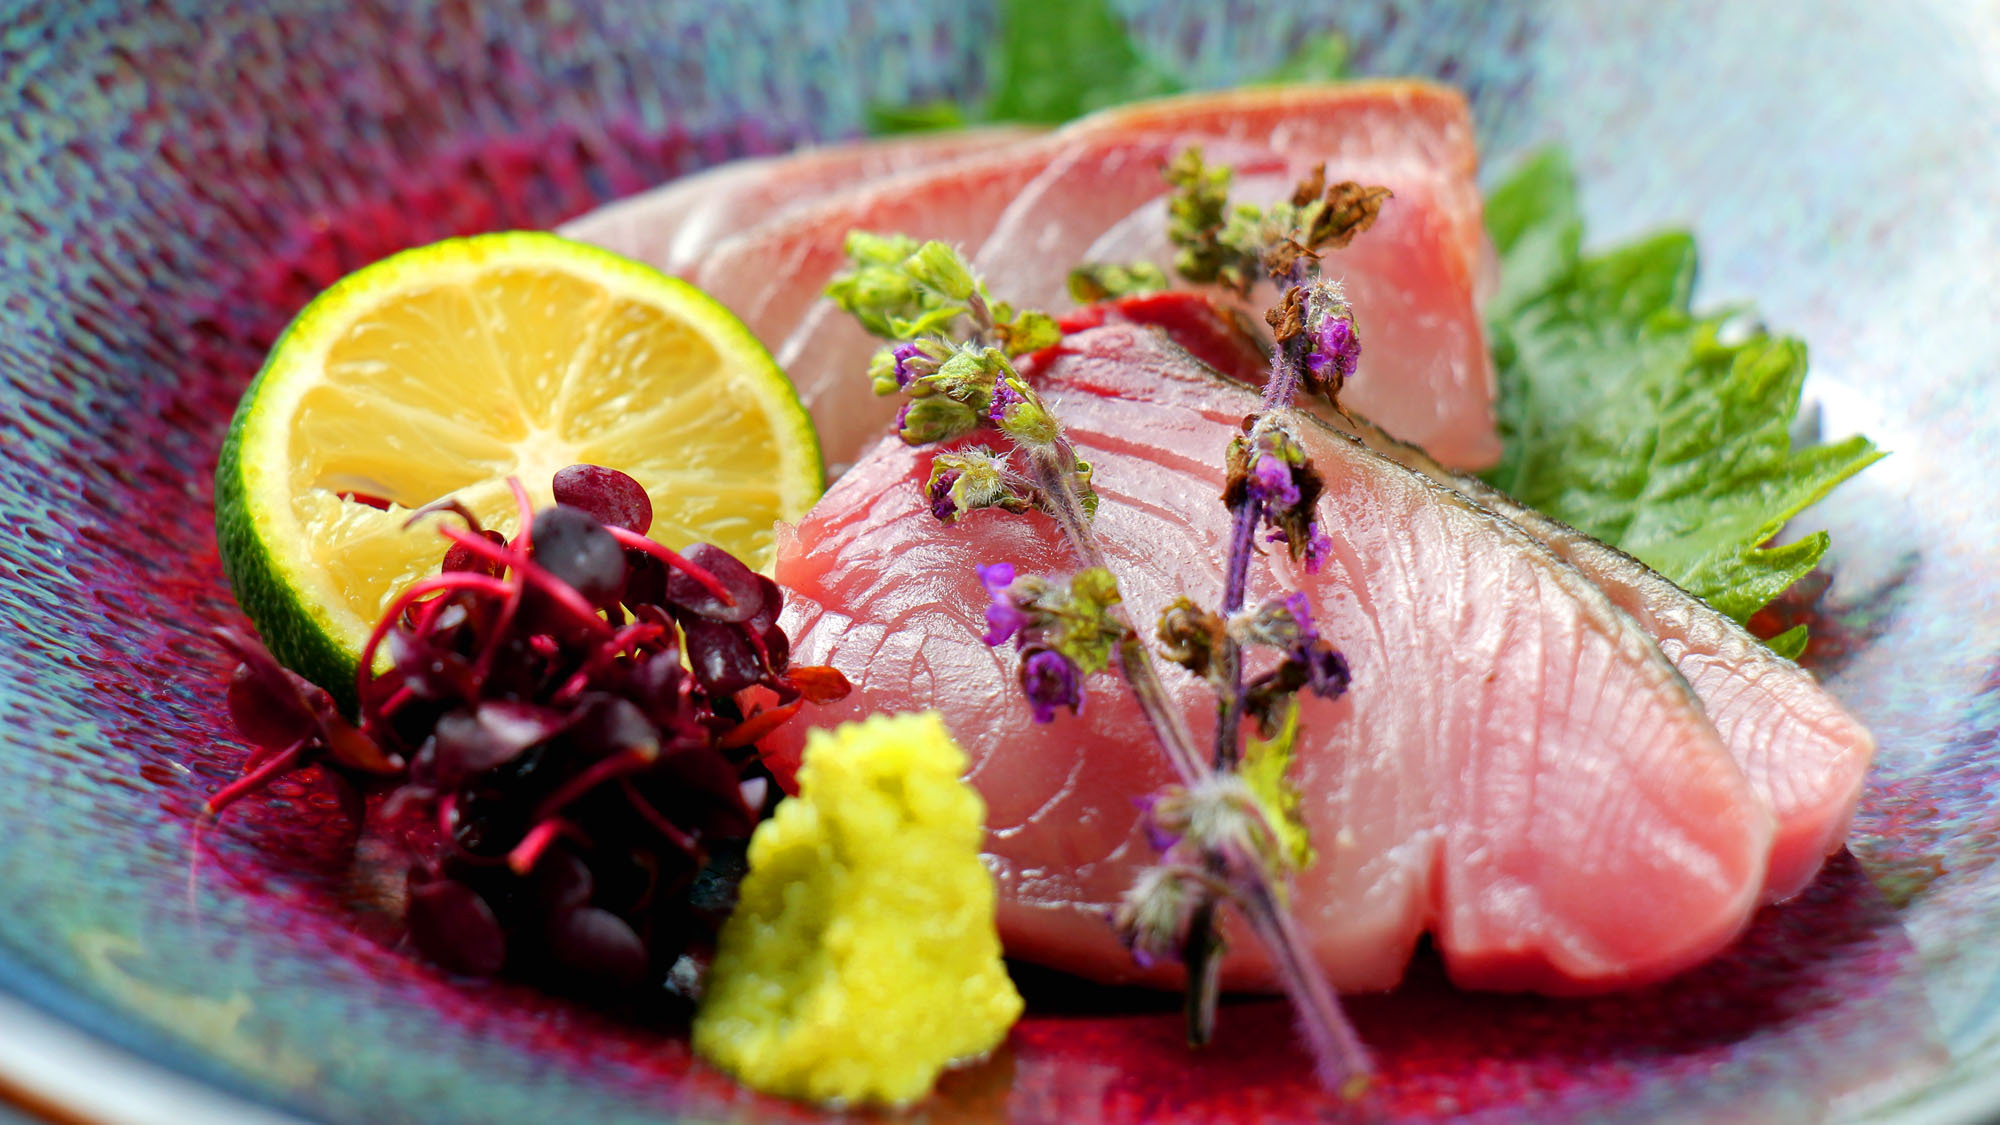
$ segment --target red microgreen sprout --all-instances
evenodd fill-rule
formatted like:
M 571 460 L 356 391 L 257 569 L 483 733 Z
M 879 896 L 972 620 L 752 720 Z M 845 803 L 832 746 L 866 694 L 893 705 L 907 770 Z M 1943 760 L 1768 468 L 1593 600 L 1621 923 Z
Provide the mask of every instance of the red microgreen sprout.
M 447 969 L 479 975 L 508 971 L 586 992 L 689 979 L 686 957 L 701 958 L 728 904 L 727 880 L 773 789 L 756 745 L 809 701 L 845 696 L 849 684 L 832 668 L 790 666 L 780 588 L 719 548 L 701 543 L 679 553 L 649 539 L 651 500 L 631 476 L 598 466 L 571 466 L 555 475 L 556 506 L 535 513 L 520 482 L 510 480 L 521 530 L 512 539 L 482 527 L 471 511 L 449 498 L 417 510 L 410 522 L 433 519 L 447 544 L 442 570 L 409 586 L 392 601 L 363 646 L 358 674 L 359 723 L 341 717 L 327 693 L 278 666 L 257 642 L 226 632 L 218 640 L 239 660 L 229 697 L 238 730 L 257 746 L 247 773 L 208 802 L 218 811 L 290 771 L 315 763 L 386 798 L 370 808 L 408 846 L 408 926 L 418 950 Z

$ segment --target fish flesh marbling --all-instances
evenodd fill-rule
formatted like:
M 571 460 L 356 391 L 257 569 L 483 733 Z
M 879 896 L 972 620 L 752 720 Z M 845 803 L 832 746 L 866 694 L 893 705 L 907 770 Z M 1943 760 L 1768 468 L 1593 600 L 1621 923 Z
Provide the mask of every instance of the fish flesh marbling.
M 1774 824 L 1693 695 L 1646 634 L 1578 572 L 1512 523 L 1324 426 L 1301 427 L 1328 487 L 1320 511 L 1335 546 L 1321 572 L 1309 577 L 1280 552 L 1254 570 L 1253 599 L 1306 590 L 1321 630 L 1353 665 L 1353 689 L 1339 701 L 1307 700 L 1296 767 L 1319 857 L 1299 878 L 1293 905 L 1320 961 L 1340 989 L 1386 988 L 1396 982 L 1420 934 L 1430 931 L 1454 979 L 1468 986 L 1586 993 L 1661 978 L 1705 958 L 1732 940 L 1760 899 Z M 1104 914 L 1152 855 L 1131 800 L 1172 780 L 1129 694 L 1107 676 L 1094 681 L 1081 714 L 1038 726 L 1014 684 L 1013 653 L 986 648 L 977 564 L 1009 561 L 1025 573 L 1068 573 L 1075 565 L 1045 516 L 981 512 L 949 527 L 934 520 L 920 490 L 931 454 L 884 438 L 781 543 L 776 576 L 790 590 L 785 620 L 798 660 L 834 664 L 856 685 L 850 697 L 807 716 L 815 726 L 876 712 L 937 708 L 974 761 L 970 777 L 989 803 L 989 859 L 1001 886 L 1000 926 L 1010 953 L 1108 981 L 1145 978 L 1114 938 Z M 1220 500 L 1223 447 L 1258 401 L 1146 326 L 1111 324 L 1074 334 L 1030 367 L 1092 465 L 1102 501 L 1094 526 L 1142 628 L 1178 593 L 1215 603 L 1228 518 Z M 1193 676 L 1165 667 L 1170 692 L 1197 733 L 1213 730 L 1213 698 Z M 1224 972 L 1234 986 L 1270 984 L 1255 943 L 1238 939 Z M 769 747 L 795 754 L 796 728 Z

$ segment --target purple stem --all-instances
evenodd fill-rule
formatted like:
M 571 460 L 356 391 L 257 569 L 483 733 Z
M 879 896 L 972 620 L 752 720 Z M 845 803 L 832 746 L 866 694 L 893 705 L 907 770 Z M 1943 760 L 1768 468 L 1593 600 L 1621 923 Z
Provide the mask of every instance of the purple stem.
M 1350 1093 L 1369 1067 L 1366 1053 L 1346 1020 L 1334 992 L 1307 951 L 1308 947 L 1274 890 L 1271 874 L 1254 860 L 1227 865 L 1238 882 L 1236 896 L 1260 941 L 1266 946 L 1299 1019 L 1306 1042 L 1315 1059 L 1315 1073 L 1331 1092 Z M 1210 765 L 1193 752 L 1193 740 L 1178 710 L 1174 708 L 1136 631 L 1118 648 L 1121 669 L 1155 735 L 1184 784 L 1191 785 L 1210 774 Z M 1025 447 L 1032 475 L 1050 513 L 1084 566 L 1109 568 L 1071 485 L 1069 471 L 1076 457 L 1065 436 L 1046 447 Z M 1210 1012 L 1219 977 L 1208 974 L 1202 982 L 1190 981 L 1190 1031 L 1196 1030 L 1205 1012 Z M 1129 631 L 1132 623 L 1120 605 L 1110 611 Z M 1190 940 L 1205 940 L 1206 934 L 1190 934 Z
M 1350 1097 L 1358 1096 L 1371 1066 L 1367 1051 L 1344 1016 L 1336 994 L 1317 965 L 1304 953 L 1308 949 L 1294 919 L 1278 902 L 1268 886 L 1260 881 L 1240 892 L 1237 901 L 1256 935 L 1271 955 L 1274 969 L 1292 1002 L 1315 1063 L 1316 1075 L 1326 1090 Z
M 1217 770 L 1233 768 L 1240 755 L 1240 729 L 1244 707 L 1241 652 L 1235 639 L 1225 636 L 1219 656 L 1223 683 L 1223 702 L 1214 741 L 1213 758 Z M 1241 610 L 1247 595 L 1247 576 L 1259 515 L 1257 502 L 1247 492 L 1232 510 L 1233 523 L 1230 550 L 1226 563 L 1222 612 L 1225 618 Z M 1274 350 L 1271 373 L 1264 390 L 1263 409 L 1265 413 L 1292 408 L 1301 382 L 1300 371 L 1310 344 L 1303 333 L 1284 342 Z
M 1369 1068 L 1367 1053 L 1344 1016 L 1336 995 L 1310 954 L 1301 932 L 1274 892 L 1269 872 L 1256 862 L 1239 861 L 1233 867 L 1242 883 L 1236 897 L 1259 940 L 1268 949 L 1315 1061 L 1316 1076 L 1329 1091 L 1355 1095 Z M 1215 770 L 1233 770 L 1239 758 L 1244 700 L 1241 651 L 1234 639 L 1225 636 L 1219 655 L 1224 691 L 1212 750 Z M 1246 495 L 1232 510 L 1232 531 L 1225 571 L 1223 612 L 1226 617 L 1241 610 L 1246 599 L 1248 569 L 1260 515 L 1257 501 Z M 1280 344 L 1275 350 L 1262 404 L 1264 413 L 1290 409 L 1295 402 L 1310 341 L 1302 334 Z M 1220 983 L 1211 973 L 1189 982 L 1188 1013 L 1191 1036 L 1212 1022 L 1214 994 Z M 1212 900 L 1201 903 L 1192 920 L 1188 945 L 1208 942 L 1215 920 Z M 1280 280 L 1282 289 L 1301 283 L 1301 268 L 1295 267 L 1292 277 Z
M 1240 646 L 1226 633 L 1218 654 L 1219 672 L 1223 684 L 1221 713 L 1214 734 L 1213 761 L 1216 771 L 1233 769 L 1240 755 L 1240 730 L 1243 708 L 1243 690 Z M 1248 560 L 1252 552 L 1259 517 L 1257 501 L 1247 498 L 1234 508 L 1230 551 L 1226 565 L 1223 611 L 1225 617 L 1241 609 L 1246 596 Z

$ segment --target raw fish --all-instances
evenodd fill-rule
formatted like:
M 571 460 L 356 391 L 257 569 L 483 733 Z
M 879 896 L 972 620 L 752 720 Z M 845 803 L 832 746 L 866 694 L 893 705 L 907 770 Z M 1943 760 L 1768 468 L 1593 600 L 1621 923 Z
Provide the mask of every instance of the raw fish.
M 1778 654 L 1733 621 L 1635 559 L 1526 506 L 1475 479 L 1450 473 L 1412 447 L 1383 443 L 1390 456 L 1455 488 L 1516 523 L 1585 575 L 1656 640 L 1664 654 L 1692 687 L 1752 787 L 1778 818 L 1763 895 L 1771 902 L 1798 894 L 1816 877 L 1826 857 L 1844 846 L 1874 751 L 1874 737 L 1807 670 Z
M 1215 160 L 1238 163 L 1251 187 L 1284 183 L 1315 162 L 1373 168 L 1401 193 L 1366 252 L 1352 250 L 1341 268 L 1363 303 L 1388 293 L 1423 315 L 1421 331 L 1384 328 L 1367 353 L 1383 395 L 1405 394 L 1410 405 L 1372 404 L 1385 419 L 1413 418 L 1397 434 L 1429 443 L 1451 464 L 1477 468 L 1498 453 L 1491 422 L 1492 385 L 1473 301 L 1491 281 L 1492 265 L 1481 224 L 1471 126 L 1464 101 L 1456 91 L 1422 82 L 1384 81 L 1180 97 L 1102 111 L 1041 139 L 1002 143 L 1004 136 L 983 135 L 969 155 L 878 178 L 860 158 L 811 153 L 797 176 L 788 159 L 710 173 L 704 185 L 666 189 L 579 220 L 564 229 L 687 276 L 741 316 L 792 376 L 815 420 L 826 457 L 837 473 L 885 429 L 899 404 L 869 396 L 859 375 L 876 344 L 818 295 L 844 262 L 841 241 L 854 228 L 942 239 L 994 261 L 1011 236 L 989 248 L 989 235 L 1022 193 L 1055 165 L 1078 174 L 1079 192 L 1061 191 L 1062 177 L 1042 181 L 1032 212 L 1067 214 L 1072 233 L 1059 238 L 1046 269 L 1066 273 L 1107 230 L 1126 229 L 1133 209 L 1162 193 L 1156 170 L 1166 154 L 1200 143 Z M 801 176 L 819 198 L 715 243 L 691 263 L 684 250 L 709 241 L 749 212 L 708 197 L 740 191 L 755 205 Z M 986 277 L 997 299 L 1018 301 L 1006 269 Z M 1123 193 L 1111 208 L 1093 195 L 1114 169 Z M 889 150 L 914 162 L 935 153 L 912 148 Z M 836 191 L 833 174 L 843 168 L 858 177 Z M 1420 349 L 1402 356 L 1399 332 L 1418 342 Z M 1028 204 L 1013 213 L 1029 222 Z
M 557 233 L 617 250 L 676 275 L 690 270 L 701 256 L 723 239 L 812 203 L 830 192 L 1025 141 L 1041 132 L 1030 127 L 995 127 L 850 142 L 769 157 L 739 159 L 671 182 L 587 213 L 559 227 Z
M 1506 517 L 1580 571 L 1651 635 L 1703 702 L 1706 711 L 1754 789 L 1778 818 L 1763 897 L 1775 901 L 1798 893 L 1815 877 L 1825 857 L 1843 846 L 1875 748 L 1872 736 L 1809 672 L 1777 654 L 1737 624 L 1638 561 L 1516 501 L 1474 477 L 1453 473 L 1419 449 L 1392 439 L 1364 419 L 1320 409 L 1324 420 L 1352 431 L 1371 448 Z M 1267 367 L 1265 355 L 1238 316 L 1199 295 L 1179 292 L 1097 305 L 1064 319 L 1065 330 L 1118 321 L 1152 324 L 1224 374 L 1251 385 L 1261 384 Z M 1357 391 L 1367 376 L 1356 376 Z
M 1475 280 L 1482 268 L 1485 242 L 1466 238 L 1452 211 L 1463 185 L 1441 175 L 1435 166 L 1408 154 L 1340 157 L 1326 162 L 1328 180 L 1387 186 L 1393 193 L 1373 226 L 1346 248 L 1327 252 L 1321 266 L 1324 276 L 1342 281 L 1366 344 L 1347 402 L 1390 432 L 1423 447 L 1446 464 L 1475 470 L 1495 463 L 1501 453 L 1494 417 L 1495 381 L 1478 312 Z M 1069 304 L 1064 281 L 1074 261 L 1171 264 L 1175 251 L 1167 235 L 1165 185 L 1150 177 L 1060 160 L 1020 194 L 989 238 L 974 266 L 986 276 L 1007 279 L 1010 296 L 1033 307 L 1060 308 Z M 1264 205 L 1289 196 L 1305 168 L 1265 174 L 1239 164 L 1230 198 Z M 1278 288 L 1267 283 L 1255 287 L 1242 307 L 1257 316 L 1278 302 Z M 1104 222 L 1105 213 L 1123 209 L 1116 221 Z M 1056 248 L 1088 245 L 1081 254 Z
M 1353 664 L 1354 688 L 1340 701 L 1307 700 L 1296 776 L 1319 856 L 1298 879 L 1294 906 L 1333 982 L 1348 991 L 1394 985 L 1420 934 L 1430 930 L 1453 978 L 1467 986 L 1586 993 L 1661 978 L 1709 956 L 1733 939 L 1760 898 L 1774 824 L 1692 695 L 1643 632 L 1596 588 L 1513 524 L 1322 426 L 1301 426 L 1310 453 L 1328 480 L 1322 510 L 1335 547 L 1321 574 L 1308 578 L 1280 552 L 1258 568 L 1253 600 L 1305 588 L 1322 631 Z M 1013 653 L 986 649 L 977 564 L 1010 561 L 1025 573 L 1070 571 L 1075 565 L 1044 517 L 978 513 L 951 527 L 936 523 L 920 493 L 930 453 L 882 440 L 781 543 L 778 566 L 796 658 L 838 666 L 857 686 L 848 699 L 810 714 L 817 725 L 879 712 L 938 708 L 975 763 L 970 777 L 989 801 L 990 863 L 1000 881 L 1002 934 L 1012 954 L 1106 980 L 1141 979 L 1103 915 L 1153 853 L 1138 831 L 1133 799 L 1171 780 L 1129 694 L 1109 676 L 1094 680 L 1082 713 L 1037 726 L 1014 684 Z M 1223 448 L 1256 396 L 1221 380 L 1152 328 L 1114 323 L 1075 335 L 1033 368 L 1095 472 L 1103 502 L 1095 524 L 1136 621 L 1149 624 L 1176 593 L 1214 603 L 1227 518 L 1219 499 Z M 1167 666 L 1167 684 L 1197 732 L 1213 728 L 1213 697 L 1189 675 Z M 1260 954 L 1238 925 L 1225 976 L 1235 986 L 1269 985 Z
M 895 398 L 871 395 L 865 375 L 870 357 L 882 344 L 821 295 L 828 281 L 847 264 L 842 244 L 850 230 L 900 233 L 974 249 L 984 244 L 999 215 L 1052 158 L 1114 161 L 1131 168 L 1133 175 L 1150 175 L 1131 158 L 1151 159 L 1156 169 L 1175 149 L 1171 138 L 1110 136 L 1075 142 L 1055 136 L 837 193 L 778 222 L 764 225 L 724 242 L 701 261 L 690 279 L 733 310 L 773 352 L 811 412 L 828 464 L 838 473 L 885 430 L 901 405 Z M 1005 278 L 987 279 L 997 299 L 1008 299 Z M 1268 153 L 1258 168 L 1282 167 L 1281 159 Z

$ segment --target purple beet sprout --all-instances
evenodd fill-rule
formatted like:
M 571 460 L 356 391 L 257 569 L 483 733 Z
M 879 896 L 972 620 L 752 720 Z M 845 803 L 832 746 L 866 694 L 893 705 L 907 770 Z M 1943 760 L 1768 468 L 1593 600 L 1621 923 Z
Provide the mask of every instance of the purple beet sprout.
M 279 668 L 256 643 L 227 633 L 220 640 L 240 661 L 229 692 L 238 729 L 258 747 L 248 772 L 209 801 L 218 811 L 292 769 L 318 763 L 357 787 L 386 794 L 370 814 L 407 848 L 408 927 L 416 949 L 448 970 L 478 975 L 507 973 L 602 997 L 658 994 L 684 957 L 704 957 L 730 900 L 747 837 L 766 809 L 773 778 L 756 744 L 809 701 L 838 699 L 849 687 L 837 670 L 791 665 L 779 587 L 719 548 L 701 543 L 678 553 L 646 537 L 651 503 L 632 477 L 596 466 L 573 466 L 555 476 L 556 506 L 534 513 L 517 481 L 512 483 L 522 530 L 512 540 L 481 528 L 460 505 L 440 504 L 421 513 L 454 512 L 464 524 L 439 527 L 450 545 L 445 569 L 403 590 L 366 640 L 357 672 L 358 724 L 339 716 L 326 692 Z

